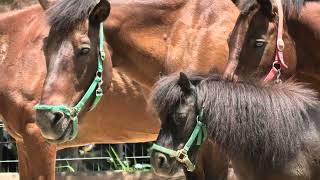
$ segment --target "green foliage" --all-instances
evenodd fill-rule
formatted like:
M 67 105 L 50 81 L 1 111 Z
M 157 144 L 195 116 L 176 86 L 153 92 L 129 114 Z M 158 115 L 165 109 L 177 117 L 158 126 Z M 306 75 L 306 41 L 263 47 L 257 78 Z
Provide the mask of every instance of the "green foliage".
M 131 167 L 128 161 L 121 160 L 118 155 L 112 147 L 110 147 L 110 152 L 108 149 L 107 151 L 108 155 L 109 155 L 113 170 L 118 170 L 126 172 L 131 172 L 144 171 L 148 171 L 151 169 L 151 165 L 149 164 L 137 164 L 135 158 L 134 161 L 135 162 Z
M 56 167 L 57 170 L 59 171 L 63 171 L 65 169 L 69 171 L 70 172 L 74 173 L 75 172 L 74 168 L 70 165 L 68 161 L 66 161 L 67 165 L 61 165 Z

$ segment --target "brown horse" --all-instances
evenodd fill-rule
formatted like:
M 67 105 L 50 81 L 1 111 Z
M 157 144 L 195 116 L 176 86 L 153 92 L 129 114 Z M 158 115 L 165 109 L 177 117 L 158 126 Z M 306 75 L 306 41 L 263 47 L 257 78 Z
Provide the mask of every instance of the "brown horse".
M 243 0 L 238 3 L 241 13 L 230 37 L 229 44 L 230 52 L 229 59 L 229 63 L 224 76 L 234 77 L 241 76 L 240 78 L 248 78 L 248 76 L 261 77 L 265 77 L 273 67 L 273 63 L 277 52 L 277 39 L 283 35 L 284 47 L 283 56 L 284 62 L 288 67 L 283 64 L 275 64 L 276 68 L 281 68 L 281 73 L 284 78 L 294 75 L 301 81 L 310 82 L 314 88 L 320 90 L 320 54 L 317 47 L 320 43 L 320 35 L 319 37 L 320 28 L 319 24 L 320 20 L 319 12 L 320 8 L 320 2 L 309 2 L 302 0 L 286 1 L 282 1 L 282 5 L 277 5 L 276 0 L 257 1 L 249 0 L 247 1 Z M 281 26 L 281 16 L 279 17 L 282 8 L 284 11 L 284 15 L 283 26 Z M 283 33 L 277 35 L 278 30 L 283 28 Z
M 182 69 L 206 73 L 213 69 L 223 72 L 228 52 L 226 41 L 231 27 L 233 27 L 237 11 L 231 1 L 212 1 L 187 0 L 183 1 L 147 1 L 122 2 L 116 1 L 112 6 L 112 11 L 105 24 L 105 32 L 108 43 L 112 53 L 112 60 L 115 67 L 141 84 L 147 94 L 153 84 L 159 77 L 160 72 L 167 74 Z M 61 55 L 65 58 L 55 58 L 55 63 L 51 63 L 57 51 L 72 52 L 74 47 L 68 46 L 63 47 L 59 46 L 59 42 L 69 42 L 73 40 L 74 36 L 81 28 L 69 32 L 70 36 L 67 36 L 63 39 L 56 39 L 56 34 L 65 33 L 58 27 L 63 27 L 63 21 L 73 21 L 73 13 L 65 10 L 77 10 L 82 6 L 72 7 L 74 1 L 62 1 L 49 10 L 49 21 L 55 33 L 50 33 L 45 48 L 45 52 L 49 65 L 49 69 L 56 69 L 50 72 L 49 70 L 43 93 L 41 103 L 52 105 L 74 105 L 84 93 L 74 93 L 74 88 L 67 88 L 79 84 L 81 89 L 88 87 L 89 80 L 83 79 L 74 79 L 76 73 L 82 69 L 79 65 L 74 68 L 64 68 L 63 64 L 67 67 L 72 67 L 72 57 Z M 43 111 L 38 111 L 38 124 L 43 124 L 42 133 L 48 138 L 57 142 L 67 140 L 70 133 L 69 127 L 64 127 L 60 124 L 69 124 L 70 120 L 63 115 L 54 111 Z M 72 77 L 60 76 L 54 73 L 56 71 L 71 74 Z M 89 77 L 93 76 L 93 70 L 85 72 L 85 77 Z M 223 166 L 225 170 L 228 165 L 225 160 Z M 64 16 L 58 16 L 62 11 Z M 84 18 L 82 22 L 87 22 L 88 20 Z M 64 97 L 64 92 L 70 95 Z M 206 173 L 215 173 L 212 170 Z M 75 26 L 84 24 L 72 24 Z M 59 86 L 53 86 L 53 84 L 59 84 Z M 58 125 L 54 126 L 57 121 Z M 50 126 L 47 125 L 53 122 Z
M 35 124 L 35 113 L 33 106 L 39 101 L 43 84 L 47 71 L 45 58 L 42 50 L 44 38 L 48 35 L 49 27 L 46 23 L 43 11 L 39 6 L 33 6 L 23 10 L 2 14 L 0 16 L 0 70 L 1 74 L 0 79 L 0 114 L 3 118 L 5 124 L 11 135 L 16 138 L 19 158 L 19 167 L 20 179 L 54 179 L 55 173 L 55 162 L 56 150 L 62 148 L 82 145 L 90 143 L 115 143 L 151 141 L 156 139 L 159 129 L 159 124 L 158 120 L 145 110 L 146 104 L 143 96 L 141 92 L 141 87 L 126 76 L 116 70 L 113 71 L 113 83 L 107 94 L 103 97 L 102 101 L 94 111 L 87 113 L 80 125 L 78 137 L 73 141 L 68 143 L 56 145 L 48 144 L 45 139 L 41 136 L 40 130 Z M 108 124 L 111 128 L 106 131 Z

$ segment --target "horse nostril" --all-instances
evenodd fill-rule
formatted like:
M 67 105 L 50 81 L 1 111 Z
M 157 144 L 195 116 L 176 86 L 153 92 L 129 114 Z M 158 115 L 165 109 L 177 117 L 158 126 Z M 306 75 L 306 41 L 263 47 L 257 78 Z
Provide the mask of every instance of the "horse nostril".
M 57 124 L 60 120 L 64 118 L 64 114 L 62 112 L 56 111 L 57 112 L 53 112 L 49 113 L 48 117 L 52 125 L 53 125 Z
M 166 165 L 164 164 L 167 164 L 167 159 L 165 155 L 159 153 L 157 156 L 157 164 L 159 168 L 162 168 Z

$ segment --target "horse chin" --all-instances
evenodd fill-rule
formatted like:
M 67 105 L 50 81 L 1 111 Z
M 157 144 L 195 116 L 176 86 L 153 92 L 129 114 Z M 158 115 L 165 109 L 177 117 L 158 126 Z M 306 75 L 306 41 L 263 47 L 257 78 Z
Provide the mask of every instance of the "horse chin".
M 177 168 L 173 168 L 169 170 L 161 170 L 163 169 L 159 170 L 156 170 L 154 171 L 156 175 L 167 178 L 169 178 L 173 176 L 177 173 L 179 169 Z
M 182 166 L 180 166 L 176 163 L 174 163 L 169 167 L 171 168 L 164 168 L 158 169 L 154 169 L 155 174 L 162 177 L 169 178 L 173 176 L 181 170 L 182 170 Z

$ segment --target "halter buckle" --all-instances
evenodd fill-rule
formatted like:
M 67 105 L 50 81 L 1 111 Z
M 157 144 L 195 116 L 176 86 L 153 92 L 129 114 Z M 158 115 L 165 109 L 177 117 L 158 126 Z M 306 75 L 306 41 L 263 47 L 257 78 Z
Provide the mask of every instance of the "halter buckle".
M 76 117 L 77 117 L 78 113 L 78 111 L 74 108 L 70 108 L 70 116 L 72 120 Z
M 187 154 L 187 151 L 185 149 L 181 149 L 177 151 L 177 153 L 176 160 L 181 163 L 186 167 L 189 172 L 193 172 L 195 170 L 195 166 L 190 160 Z
M 187 159 L 188 161 L 188 156 L 186 151 L 183 149 L 179 150 L 177 152 L 176 160 L 181 163 L 186 163 Z

